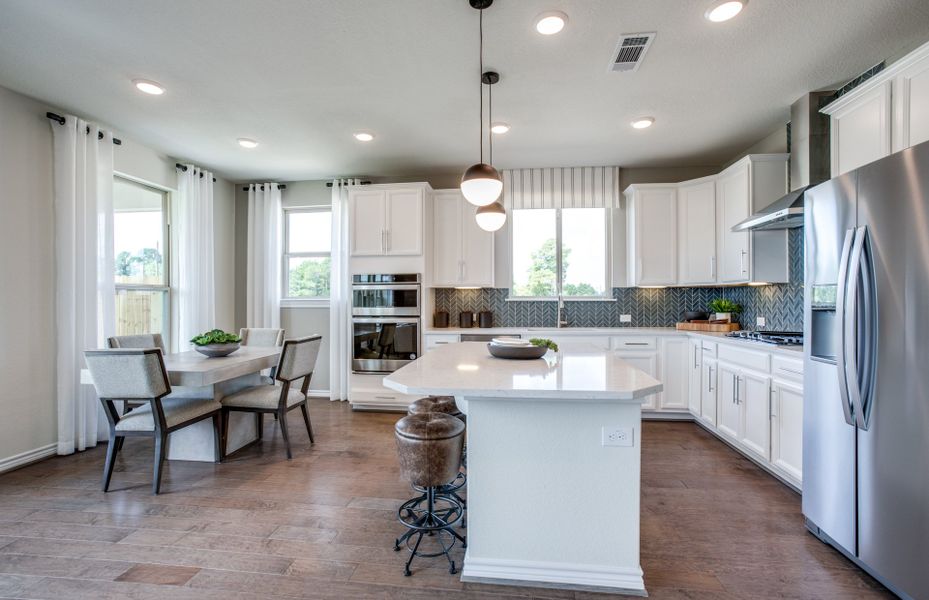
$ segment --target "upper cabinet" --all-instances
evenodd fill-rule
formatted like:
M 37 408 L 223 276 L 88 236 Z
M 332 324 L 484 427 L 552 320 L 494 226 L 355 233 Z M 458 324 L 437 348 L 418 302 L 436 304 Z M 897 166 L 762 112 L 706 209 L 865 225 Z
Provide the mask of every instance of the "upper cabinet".
M 678 282 L 682 285 L 706 285 L 716 283 L 717 276 L 716 237 L 716 187 L 715 176 L 680 184 L 677 193 L 678 223 Z
M 831 155 L 831 175 L 835 177 L 898 151 L 929 140 L 929 43 L 927 43 L 837 99 L 821 110 L 830 117 Z
M 626 189 L 625 193 L 627 220 L 627 270 L 629 286 L 656 286 L 677 285 L 677 187 L 674 183 L 669 185 L 651 184 L 635 184 Z
M 434 193 L 434 221 L 433 286 L 438 287 L 494 287 L 494 234 L 481 229 L 477 224 L 475 218 L 475 208 L 464 199 L 459 190 L 439 190 Z
M 734 232 L 731 228 L 756 212 L 764 208 L 787 193 L 787 175 L 789 154 L 756 154 L 747 156 L 733 164 L 717 176 L 716 183 L 717 255 L 718 268 L 717 284 L 736 284 L 760 282 L 771 283 L 784 283 L 789 281 L 787 235 L 787 230 L 753 231 Z
M 419 256 L 423 254 L 423 242 L 424 238 L 423 223 L 425 190 L 422 186 L 408 187 L 398 185 L 353 189 L 349 192 L 351 240 L 351 256 Z

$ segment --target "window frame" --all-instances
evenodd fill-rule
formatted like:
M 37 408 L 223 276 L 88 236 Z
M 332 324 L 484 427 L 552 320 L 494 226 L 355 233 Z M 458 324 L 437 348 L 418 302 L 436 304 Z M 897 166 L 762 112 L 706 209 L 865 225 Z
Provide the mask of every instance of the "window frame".
M 513 266 L 514 239 L 513 226 L 515 219 L 508 219 L 509 239 L 509 256 L 510 284 L 508 296 L 505 301 L 561 301 L 565 302 L 582 301 L 616 301 L 612 294 L 612 222 L 613 216 L 611 208 L 601 207 L 577 207 L 582 208 L 600 209 L 604 211 L 604 279 L 605 287 L 603 295 L 567 296 L 563 294 L 562 253 L 563 244 L 562 217 L 562 212 L 566 208 L 551 208 L 555 213 L 555 247 L 556 259 L 555 296 L 522 296 L 515 293 Z M 538 209 L 512 209 L 514 212 L 518 210 L 539 210 Z
M 331 242 L 329 252 L 289 252 L 290 228 L 289 215 L 295 213 L 329 212 L 331 217 L 332 209 L 331 205 L 311 205 L 309 206 L 290 206 L 282 208 L 283 222 L 282 268 L 281 277 L 282 288 L 281 293 L 281 306 L 298 307 L 322 307 L 329 306 L 331 294 L 327 297 L 289 296 L 289 259 L 294 258 L 330 258 L 331 265 Z
M 160 194 L 162 198 L 162 239 L 163 285 L 145 284 L 114 283 L 116 295 L 122 292 L 162 292 L 165 298 L 162 321 L 163 325 L 162 338 L 166 348 L 171 348 L 173 328 L 173 297 L 171 285 L 171 264 L 173 244 L 171 238 L 171 215 L 170 211 L 171 199 L 171 192 L 165 189 L 148 184 L 133 178 L 114 173 L 114 183 L 118 180 L 122 183 L 142 188 L 146 190 Z

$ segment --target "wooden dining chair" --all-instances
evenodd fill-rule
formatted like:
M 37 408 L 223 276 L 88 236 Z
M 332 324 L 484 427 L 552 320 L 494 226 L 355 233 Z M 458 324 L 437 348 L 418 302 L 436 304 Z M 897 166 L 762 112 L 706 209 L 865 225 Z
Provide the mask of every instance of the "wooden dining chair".
M 278 328 L 241 328 L 239 334 L 242 346 L 279 347 L 283 344 L 285 330 Z M 276 367 L 271 367 L 269 376 L 262 376 L 263 381 L 270 385 L 275 385 L 275 375 Z
M 220 445 L 221 404 L 212 398 L 171 397 L 171 388 L 161 351 L 156 348 L 142 349 L 85 350 L 85 360 L 98 396 L 102 403 L 109 423 L 109 438 L 103 476 L 102 491 L 108 491 L 116 457 L 127 437 L 153 437 L 155 444 L 152 494 L 159 494 L 169 433 L 206 419 L 212 419 L 215 443 L 214 451 L 217 463 L 221 458 Z M 120 416 L 113 402 L 127 400 L 145 403 Z
M 307 403 L 307 396 L 309 385 L 316 363 L 322 339 L 320 334 L 284 341 L 276 372 L 276 380 L 282 382 L 280 386 L 257 385 L 224 397 L 221 401 L 222 405 L 222 456 L 226 456 L 226 447 L 228 436 L 229 413 L 235 411 L 256 413 L 259 440 L 263 437 L 263 414 L 270 413 L 276 415 L 280 425 L 288 459 L 293 458 L 287 427 L 286 412 L 300 407 L 311 444 L 315 443 Z M 302 377 L 303 381 L 299 391 L 292 388 L 293 383 Z

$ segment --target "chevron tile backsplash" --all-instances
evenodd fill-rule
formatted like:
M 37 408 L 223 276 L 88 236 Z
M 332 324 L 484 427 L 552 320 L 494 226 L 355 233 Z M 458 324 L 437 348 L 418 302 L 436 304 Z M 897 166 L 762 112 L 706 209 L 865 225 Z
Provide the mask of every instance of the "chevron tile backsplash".
M 652 289 L 636 288 L 613 288 L 612 293 L 615 302 L 566 302 L 565 311 L 570 327 L 670 327 L 680 320 L 685 310 L 704 310 L 711 299 L 719 297 L 730 299 L 742 305 L 743 311 L 739 318 L 745 329 L 754 329 L 757 315 L 766 317 L 766 330 L 803 331 L 803 229 L 791 229 L 789 235 L 790 283 L 754 287 L 750 286 Z M 458 323 L 458 315 L 462 310 L 480 311 L 491 310 L 494 314 L 494 325 L 500 327 L 548 327 L 557 325 L 557 303 L 550 301 L 529 301 L 507 302 L 508 289 L 486 288 L 474 290 L 436 289 L 436 310 L 446 310 L 453 325 Z M 619 323 L 621 313 L 632 315 L 632 323 Z

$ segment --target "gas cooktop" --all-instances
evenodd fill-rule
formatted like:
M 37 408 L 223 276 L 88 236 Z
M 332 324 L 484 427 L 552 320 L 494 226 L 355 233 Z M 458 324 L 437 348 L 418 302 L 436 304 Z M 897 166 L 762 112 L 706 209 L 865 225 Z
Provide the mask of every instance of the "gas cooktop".
M 727 337 L 739 338 L 777 345 L 803 345 L 803 332 L 773 331 L 758 331 L 740 330 L 728 333 Z

